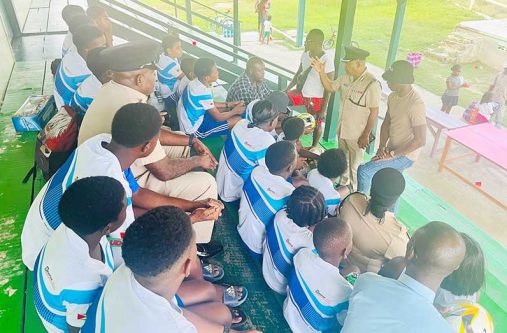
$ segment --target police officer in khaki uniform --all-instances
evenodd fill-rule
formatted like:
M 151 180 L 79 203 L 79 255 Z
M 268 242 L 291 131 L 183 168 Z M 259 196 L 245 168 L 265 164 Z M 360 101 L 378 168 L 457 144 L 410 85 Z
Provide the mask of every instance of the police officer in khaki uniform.
M 332 82 L 325 73 L 323 63 L 317 59 L 313 60 L 312 67 L 319 72 L 323 86 L 328 92 L 340 91 L 341 101 L 337 133 L 339 141 L 339 147 L 345 152 L 348 162 L 348 170 L 341 178 L 340 185 L 347 185 L 353 189 L 357 188 L 357 168 L 363 161 L 364 150 L 368 146 L 373 134 L 371 133 L 378 115 L 381 93 L 381 86 L 377 80 L 367 69 L 365 59 L 370 53 L 356 47 L 345 47 L 345 56 L 342 60 L 347 74 L 342 75 Z

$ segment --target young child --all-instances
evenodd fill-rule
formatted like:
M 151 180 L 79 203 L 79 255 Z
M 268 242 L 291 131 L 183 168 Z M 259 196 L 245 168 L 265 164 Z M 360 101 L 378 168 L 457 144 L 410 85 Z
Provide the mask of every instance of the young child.
M 45 327 L 48 332 L 77 332 L 84 325 L 88 309 L 100 294 L 101 290 L 114 268 L 111 248 L 105 236 L 119 228 L 125 219 L 126 215 L 126 194 L 120 182 L 112 178 L 104 176 L 98 176 L 79 179 L 71 185 L 63 195 L 58 207 L 58 211 L 63 223 L 54 233 L 40 253 L 35 264 L 34 275 L 34 292 L 35 308 Z
M 267 226 L 266 237 L 264 244 L 263 262 L 262 264 L 264 278 L 269 287 L 280 294 L 286 294 L 287 282 L 292 266 L 293 257 L 298 250 L 302 248 L 313 248 L 313 236 L 312 231 L 317 223 L 321 222 L 326 217 L 327 212 L 323 195 L 316 189 L 310 186 L 301 186 L 295 189 L 287 203 L 286 207 L 277 213 L 273 223 Z
M 110 333 L 167 332 L 195 333 L 200 332 L 220 333 L 225 332 L 239 332 L 230 326 L 241 311 L 229 309 L 221 303 L 213 302 L 202 303 L 196 306 L 183 306 L 177 294 L 181 288 L 181 284 L 191 273 L 192 262 L 196 256 L 195 237 L 188 215 L 178 208 L 167 206 L 151 210 L 137 219 L 126 231 L 123 247 L 124 266 L 120 267 L 110 278 L 98 303 L 96 319 L 96 332 L 102 331 Z M 195 294 L 199 293 L 199 289 L 194 289 Z
M 462 87 L 468 87 L 468 85 L 464 80 L 463 76 L 461 74 L 462 65 L 456 64 L 451 67 L 452 74 L 446 79 L 446 89 L 441 99 L 442 101 L 442 106 L 441 111 L 443 112 L 450 113 L 452 107 L 458 105 L 459 93 L 459 89 Z
M 165 110 L 169 112 L 176 110 L 177 100 L 174 100 L 171 96 L 177 89 L 181 81 L 185 76 L 181 69 L 180 64 L 178 59 L 183 55 L 183 52 L 179 34 L 171 32 L 162 39 L 162 44 L 163 52 L 160 56 L 158 64 L 157 76 L 161 95 L 164 100 Z
M 302 165 L 306 165 L 306 160 L 318 160 L 320 157 L 316 154 L 303 147 L 300 139 L 303 135 L 305 131 L 305 124 L 304 120 L 298 117 L 288 117 L 283 120 L 281 126 L 282 132 L 277 135 L 277 141 L 281 141 L 283 140 L 291 142 L 295 145 L 298 151 L 300 158 L 304 163 L 300 160 L 298 164 L 298 170 L 300 170 Z
M 284 317 L 294 333 L 322 332 L 339 331 L 338 322 L 342 326 L 348 306 L 348 299 L 353 287 L 342 275 L 338 267 L 351 251 L 352 245 L 352 231 L 349 225 L 339 218 L 329 218 L 316 225 L 313 234 L 313 241 L 316 249 L 304 248 L 299 251 L 294 258 L 294 270 L 289 279 L 288 294 L 284 304 Z
M 196 79 L 192 80 L 184 90 L 182 95 L 178 103 L 177 111 L 180 129 L 187 134 L 201 138 L 205 138 L 209 136 L 226 135 L 230 129 L 241 119 L 240 115 L 244 112 L 244 107 L 243 103 L 239 101 L 231 102 L 214 102 L 210 84 L 218 80 L 219 72 L 214 61 L 207 58 L 201 58 L 196 61 L 194 67 L 194 72 Z
M 261 44 L 263 44 L 265 43 L 269 45 L 272 33 L 272 25 L 271 21 L 272 17 L 271 15 L 268 15 L 266 20 L 264 20 L 263 25 L 263 35 Z
M 347 164 L 346 157 L 343 151 L 335 148 L 336 149 L 330 149 L 321 154 L 318 161 L 317 168 L 310 171 L 307 176 L 309 183 L 323 193 L 328 211 L 328 214 L 332 216 L 336 216 L 336 210 L 341 200 L 347 196 L 349 192 L 346 186 L 335 187 L 335 182 L 347 169 Z
M 173 131 L 180 131 L 176 109 L 179 100 L 184 90 L 188 85 L 189 82 L 195 79 L 194 66 L 196 59 L 197 58 L 189 57 L 182 58 L 180 63 L 181 71 L 185 74 L 178 84 L 174 92 L 170 95 L 168 99 L 170 99 L 174 102 L 174 106 L 169 105 L 173 102 L 165 103 L 165 110 L 168 114 L 165 121 L 165 125 L 169 126 Z
M 91 50 L 88 54 L 86 64 L 92 74 L 86 79 L 83 82 L 76 91 L 71 101 L 70 106 L 77 112 L 83 116 L 86 112 L 89 106 L 93 101 L 95 97 L 102 85 L 110 81 L 112 77 L 112 73 L 110 70 L 110 66 L 108 61 L 100 53 L 107 48 L 105 46 Z
M 70 26 L 72 21 L 74 17 L 78 15 L 85 16 L 85 11 L 81 6 L 75 5 L 66 5 L 62 11 L 62 18 L 66 24 L 69 28 L 69 30 L 64 39 L 62 46 L 62 58 L 66 54 L 69 49 L 74 45 L 72 41 L 72 32 L 70 31 Z
M 270 132 L 276 127 L 278 120 L 278 113 L 273 107 L 272 103 L 268 101 L 260 101 L 254 105 L 252 112 L 252 123 L 245 119 L 240 120 L 234 127 L 227 139 L 223 150 L 220 157 L 216 178 L 219 196 L 223 201 L 230 202 L 240 199 L 244 182 L 250 175 L 253 169 L 258 165 L 265 165 L 264 157 L 269 146 L 275 142 Z
M 265 159 L 266 166 L 262 165 L 255 167 L 251 174 L 244 184 L 240 202 L 238 231 L 240 236 L 254 258 L 258 261 L 262 260 L 262 251 L 266 228 L 272 222 L 275 215 L 286 203 L 295 188 L 288 180 L 292 174 L 296 167 L 298 155 L 294 145 L 288 142 L 276 142 L 267 149 Z

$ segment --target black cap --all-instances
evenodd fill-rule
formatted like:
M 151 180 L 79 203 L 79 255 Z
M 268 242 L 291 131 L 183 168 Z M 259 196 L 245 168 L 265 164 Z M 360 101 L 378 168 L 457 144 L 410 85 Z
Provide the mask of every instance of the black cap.
M 415 79 L 413 74 L 414 68 L 412 64 L 405 60 L 400 60 L 393 63 L 389 69 L 385 71 L 385 72 L 382 76 L 388 83 L 403 84 L 410 84 L 414 83 Z
M 393 168 L 384 168 L 375 173 L 372 179 L 370 194 L 371 199 L 376 203 L 384 207 L 391 207 L 398 199 L 405 189 L 405 180 L 401 172 Z
M 347 46 L 345 48 L 345 56 L 346 57 L 342 58 L 342 62 L 347 62 L 355 60 L 364 60 L 371 54 L 367 51 L 356 47 L 349 46 L 351 47 Z
M 265 99 L 271 102 L 275 110 L 280 113 L 287 113 L 287 109 L 289 104 L 289 100 L 288 96 L 284 93 L 280 91 L 272 91 Z
M 109 62 L 111 71 L 116 72 L 127 72 L 139 70 L 144 68 L 157 69 L 156 62 L 157 64 L 161 51 L 160 44 L 152 40 L 139 40 L 111 47 L 101 52 L 108 62 Z

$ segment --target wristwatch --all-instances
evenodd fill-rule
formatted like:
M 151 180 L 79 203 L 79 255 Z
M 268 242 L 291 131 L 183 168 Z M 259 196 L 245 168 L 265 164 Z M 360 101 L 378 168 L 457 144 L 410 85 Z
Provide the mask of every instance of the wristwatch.
M 389 153 L 389 155 L 393 158 L 395 158 L 395 151 L 393 150 L 392 149 Z
M 191 147 L 193 146 L 193 141 L 195 137 L 195 134 L 191 134 L 190 133 L 189 138 L 188 146 Z

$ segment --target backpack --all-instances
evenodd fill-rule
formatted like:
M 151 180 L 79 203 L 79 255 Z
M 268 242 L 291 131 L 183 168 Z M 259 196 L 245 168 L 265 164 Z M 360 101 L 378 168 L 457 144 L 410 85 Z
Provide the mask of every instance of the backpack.
M 479 107 L 478 109 L 479 102 L 477 101 L 473 101 L 465 110 L 463 113 L 463 118 L 468 124 L 473 125 L 477 124 L 478 120 L 477 117 L 479 113 Z

